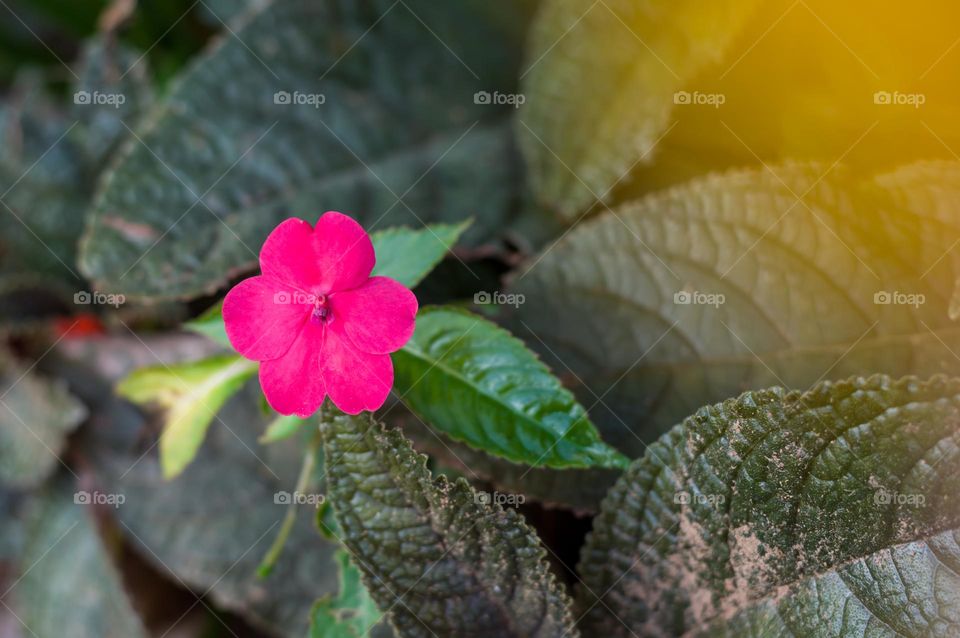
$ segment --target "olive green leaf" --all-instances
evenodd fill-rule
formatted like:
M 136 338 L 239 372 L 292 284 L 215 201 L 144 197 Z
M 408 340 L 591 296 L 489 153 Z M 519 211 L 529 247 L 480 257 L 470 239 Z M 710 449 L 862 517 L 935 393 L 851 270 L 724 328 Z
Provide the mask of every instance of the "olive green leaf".
M 483 218 L 472 233 L 474 243 L 497 234 L 510 215 L 523 178 L 509 125 L 510 106 L 482 103 L 474 93 L 495 88 L 506 92 L 514 87 L 521 41 L 504 37 L 505 27 L 489 18 L 481 2 L 436 3 L 431 0 L 376 0 L 348 6 L 309 0 L 274 0 L 236 21 L 228 34 L 184 71 L 101 185 L 81 247 L 80 267 L 101 288 L 140 298 L 189 298 L 212 292 L 256 262 L 256 250 L 270 231 L 285 217 L 323 214 L 323 207 L 335 206 L 370 226 L 462 221 L 482 204 Z M 521 20 L 526 9 L 501 9 Z
M 518 111 L 518 133 L 538 198 L 571 219 L 598 199 L 605 199 L 611 189 L 638 163 L 652 159 L 657 141 L 667 129 L 672 108 L 698 72 L 721 59 L 760 0 L 738 0 L 717 5 L 693 0 L 677 0 L 667 5 L 649 0 L 545 0 L 532 28 L 522 86 L 526 102 Z
M 389 613 L 395 628 L 404 636 L 489 635 L 535 637 L 577 635 L 567 605 L 567 597 L 550 571 L 537 537 L 515 510 L 504 510 L 475 491 L 462 479 L 452 483 L 443 476 L 433 478 L 426 466 L 426 457 L 415 453 L 399 431 L 384 428 L 366 415 L 355 417 L 340 415 L 326 419 L 322 424 L 328 473 L 328 492 L 349 549 L 374 600 Z
M 230 355 L 221 355 L 199 361 L 168 366 L 164 365 L 138 369 L 118 384 L 117 391 L 120 396 L 140 405 L 156 404 L 165 410 L 164 426 L 159 445 L 161 464 L 165 478 L 171 479 L 181 473 L 197 454 L 210 424 L 223 404 L 242 387 L 243 383 L 257 372 L 259 363 Z
M 454 308 L 435 307 L 422 309 L 418 314 L 415 333 L 406 346 L 395 354 L 395 387 L 405 403 L 417 414 L 454 439 L 518 463 L 559 468 L 600 466 L 625 468 L 626 458 L 603 442 L 582 406 L 539 359 L 507 331 L 476 315 Z
M 960 511 L 955 496 L 960 486 L 960 380 L 939 376 L 926 380 L 877 376 L 821 383 L 804 393 L 776 388 L 751 392 L 701 409 L 666 434 L 629 468 L 605 500 L 581 558 L 580 570 L 584 583 L 577 597 L 584 631 L 590 635 L 621 636 L 657 630 L 668 635 L 803 636 L 892 635 L 910 636 L 947 635 L 960 630 Z

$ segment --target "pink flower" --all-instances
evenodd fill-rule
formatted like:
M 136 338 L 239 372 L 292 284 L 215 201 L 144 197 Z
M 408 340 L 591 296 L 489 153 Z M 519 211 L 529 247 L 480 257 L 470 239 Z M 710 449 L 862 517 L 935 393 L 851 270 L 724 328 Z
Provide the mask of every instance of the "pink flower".
M 381 408 L 393 384 L 393 368 L 389 354 L 401 348 L 412 336 L 418 304 L 411 290 L 390 278 L 370 275 L 376 261 L 372 241 L 360 225 L 351 218 L 337 212 L 325 212 L 314 227 L 302 219 L 285 219 L 265 240 L 259 258 L 262 274 L 242 281 L 227 293 L 223 306 L 223 316 L 230 343 L 244 357 L 261 362 L 259 373 L 261 385 L 269 404 L 281 414 L 305 417 L 315 413 L 327 395 L 341 411 L 351 414 Z

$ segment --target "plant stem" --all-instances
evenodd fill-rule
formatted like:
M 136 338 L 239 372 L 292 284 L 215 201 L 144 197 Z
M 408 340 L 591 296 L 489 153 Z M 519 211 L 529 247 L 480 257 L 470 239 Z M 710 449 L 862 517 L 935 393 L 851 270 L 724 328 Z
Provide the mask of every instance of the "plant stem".
M 320 439 L 319 427 L 311 440 L 304 457 L 292 501 L 289 505 L 279 532 L 276 538 L 263 559 L 257 570 L 258 578 L 265 578 L 270 574 L 279 558 L 296 521 L 298 504 L 295 496 L 306 491 L 315 468 Z

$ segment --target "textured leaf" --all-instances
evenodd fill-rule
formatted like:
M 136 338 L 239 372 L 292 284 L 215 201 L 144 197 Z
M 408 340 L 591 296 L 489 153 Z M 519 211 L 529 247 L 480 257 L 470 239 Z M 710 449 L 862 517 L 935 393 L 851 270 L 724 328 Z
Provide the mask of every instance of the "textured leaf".
M 47 489 L 34 503 L 27 527 L 27 543 L 20 562 L 22 576 L 6 594 L 24 627 L 23 634 L 41 638 L 54 638 L 66 635 L 79 638 L 144 638 L 148 635 L 125 593 L 120 575 L 113 567 L 108 550 L 99 536 L 93 516 L 93 506 L 74 504 L 72 492 L 64 482 Z
M 884 175 L 864 178 L 840 167 L 804 164 L 715 175 L 644 198 L 581 225 L 514 279 L 513 290 L 527 297 L 508 325 L 542 352 L 554 369 L 569 373 L 580 383 L 579 394 L 606 440 L 631 456 L 642 454 L 645 443 L 699 407 L 748 390 L 778 385 L 803 389 L 822 379 L 874 373 L 927 375 L 959 368 L 960 331 L 949 318 L 948 305 L 960 267 L 960 253 L 949 250 L 960 234 L 960 163 L 913 164 Z M 693 293 L 724 295 L 723 304 L 677 303 L 676 294 Z M 876 294 L 897 292 L 899 303 L 876 303 Z M 923 303 L 909 305 L 907 295 L 922 295 Z
M 911 377 L 895 380 L 879 375 L 819 385 L 804 393 L 776 388 L 753 392 L 702 409 L 665 435 L 622 477 L 603 504 L 580 562 L 584 585 L 578 597 L 584 632 L 602 637 L 639 634 L 768 636 L 949 635 L 960 630 L 960 511 L 955 496 L 960 486 L 960 380 L 939 376 L 923 382 Z
M 225 355 L 172 366 L 162 365 L 137 370 L 123 380 L 117 387 L 118 394 L 140 405 L 157 404 L 166 411 L 163 432 L 160 438 L 160 460 L 164 475 L 168 479 L 178 476 L 195 457 L 211 423 L 224 403 L 242 387 L 243 383 L 258 371 L 258 363 L 231 355 Z
M 29 488 L 38 486 L 59 467 L 59 456 L 63 451 L 66 437 L 86 418 L 86 408 L 66 390 L 62 383 L 50 381 L 29 370 L 6 364 L 0 371 L 0 484 L 8 487 Z
M 518 340 L 491 322 L 461 310 L 440 307 L 420 310 L 414 335 L 403 349 L 394 354 L 396 390 L 413 411 L 456 440 L 516 462 L 530 465 L 555 467 L 624 466 L 625 459 L 602 441 L 583 408 L 540 361 Z
M 576 635 L 567 606 L 567 598 L 550 572 L 537 538 L 515 510 L 504 511 L 498 504 L 483 503 L 463 479 L 451 484 L 442 475 L 434 480 L 426 466 L 426 457 L 416 454 L 398 430 L 386 430 L 366 415 L 357 417 L 335 416 L 322 423 L 328 478 L 328 492 L 344 534 L 345 543 L 365 577 L 364 581 L 375 601 L 390 614 L 394 626 L 403 636 L 462 635 L 517 637 Z
M 392 228 L 374 233 L 371 237 L 375 250 L 377 262 L 372 274 L 393 278 L 409 288 L 414 288 L 439 262 L 471 224 L 471 219 L 455 225 L 443 224 L 430 225 L 421 230 L 413 230 L 406 228 Z
M 309 638 L 362 638 L 370 633 L 383 617 L 361 580 L 361 571 L 351 563 L 348 551 L 340 550 L 334 555 L 340 570 L 340 586 L 336 597 L 329 595 L 317 601 L 311 611 L 311 624 Z
M 482 17 L 476 3 L 370 0 L 360 3 L 319 3 L 308 0 L 274 1 L 239 25 L 183 74 L 149 124 L 139 133 L 142 143 L 130 144 L 98 197 L 82 247 L 81 266 L 101 287 L 140 297 L 193 297 L 219 288 L 230 275 L 255 263 L 256 247 L 282 218 L 319 213 L 333 205 L 370 226 L 463 220 L 482 203 L 483 219 L 472 234 L 476 242 L 502 226 L 516 197 L 520 177 L 507 118 L 509 106 L 474 103 L 473 93 L 487 86 L 512 86 L 520 43 L 504 38 L 500 27 Z
M 518 131 L 538 198 L 571 218 L 605 195 L 636 163 L 651 159 L 654 145 L 667 128 L 675 92 L 686 87 L 698 72 L 719 61 L 755 8 L 759 0 L 741 0 L 720 4 L 678 0 L 666 6 L 649 0 L 546 0 L 533 25 L 522 87 L 527 101 L 519 112 Z

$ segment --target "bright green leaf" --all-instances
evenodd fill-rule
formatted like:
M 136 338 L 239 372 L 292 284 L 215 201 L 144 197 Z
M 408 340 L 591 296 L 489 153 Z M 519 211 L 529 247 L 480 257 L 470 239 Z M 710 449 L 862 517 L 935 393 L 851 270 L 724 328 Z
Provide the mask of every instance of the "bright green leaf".
M 185 328 L 207 337 L 216 343 L 232 350 L 232 346 L 227 336 L 222 315 L 222 302 L 219 302 L 205 311 L 198 317 L 183 324 Z
M 419 311 L 415 333 L 409 343 L 394 355 L 396 390 L 412 410 L 452 438 L 506 459 L 534 466 L 565 467 L 625 467 L 625 458 L 603 442 L 583 408 L 544 364 L 517 339 L 491 322 L 465 311 L 447 308 L 429 308 Z
M 270 423 L 262 436 L 258 439 L 261 444 L 268 444 L 283 440 L 295 435 L 302 430 L 310 421 L 294 415 L 277 415 Z
M 340 586 L 336 596 L 328 595 L 318 600 L 311 611 L 311 625 L 309 638 L 365 638 L 383 617 L 361 580 L 361 572 L 352 563 L 348 552 L 340 549 L 335 555 L 340 575 Z
M 514 509 L 505 510 L 483 498 L 462 479 L 452 483 L 443 476 L 432 477 L 423 455 L 416 454 L 398 429 L 386 429 L 366 414 L 355 417 L 340 414 L 321 423 L 329 484 L 328 493 L 343 531 L 343 538 L 374 600 L 384 609 L 389 609 L 392 622 L 401 635 L 415 637 L 480 635 L 534 638 L 578 635 L 569 612 L 567 596 L 553 576 L 537 537 Z
M 606 199 L 610 191 L 638 163 L 651 160 L 656 154 L 655 145 L 668 127 L 676 92 L 698 88 L 688 85 L 700 72 L 719 61 L 750 17 L 760 0 L 711 3 L 698 0 L 675 0 L 667 5 L 650 0 L 545 0 L 532 28 L 523 77 L 526 103 L 518 112 L 518 133 L 538 197 L 571 220 L 600 198 Z
M 646 626 L 668 635 L 767 637 L 772 636 L 944 636 L 960 631 L 960 511 L 954 498 L 960 488 L 960 380 L 938 376 L 924 382 L 912 377 L 895 380 L 879 375 L 819 385 L 804 393 L 776 388 L 753 392 L 701 409 L 663 436 L 623 476 L 605 500 L 583 553 L 579 570 L 584 582 L 577 599 L 587 635 L 625 637 Z
M 178 475 L 193 459 L 202 443 L 209 425 L 225 402 L 242 387 L 243 383 L 257 372 L 258 363 L 231 355 L 222 355 L 191 363 L 143 368 L 135 371 L 117 386 L 117 393 L 138 405 L 157 404 L 166 411 L 163 432 L 160 439 L 160 457 L 164 476 L 169 479 Z
M 458 224 L 431 224 L 420 230 L 412 230 L 408 228 L 392 228 L 373 233 L 371 237 L 375 250 L 377 262 L 372 275 L 377 275 L 390 277 L 412 289 L 435 267 L 471 224 L 472 218 Z

